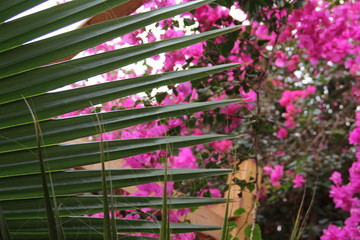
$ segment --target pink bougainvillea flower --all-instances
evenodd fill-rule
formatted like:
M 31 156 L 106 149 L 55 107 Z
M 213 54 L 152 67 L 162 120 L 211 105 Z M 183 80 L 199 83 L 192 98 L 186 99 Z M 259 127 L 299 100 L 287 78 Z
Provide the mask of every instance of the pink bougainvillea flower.
M 266 175 L 270 175 L 273 170 L 273 167 L 272 166 L 268 164 L 269 165 L 267 165 L 263 167 L 264 173 Z
M 308 85 L 306 90 L 308 94 L 314 94 L 316 91 L 316 87 L 311 85 Z
M 155 36 L 152 32 L 148 32 L 147 36 L 148 42 L 152 42 L 156 41 L 156 37 Z
M 193 60 L 192 62 L 197 65 L 201 57 L 203 57 L 204 52 L 203 47 L 204 44 L 202 43 L 199 43 L 192 45 L 184 49 L 183 51 L 185 55 L 190 56 L 194 59 Z
M 172 168 L 197 168 L 198 166 L 197 161 L 196 163 L 196 158 L 191 149 L 192 148 L 186 147 L 188 148 L 183 148 L 179 150 L 179 155 L 177 156 L 171 156 L 169 159 Z
M 360 127 L 360 111 L 356 113 L 356 126 L 359 127 Z
M 288 131 L 284 128 L 280 128 L 278 132 L 277 133 L 277 138 L 282 139 L 287 138 L 288 134 Z
M 297 65 L 299 62 L 299 55 L 293 55 L 289 61 L 287 62 L 288 64 L 288 70 L 291 72 L 295 71 L 297 69 Z
M 355 145 L 360 144 L 360 128 L 355 128 L 354 130 L 350 132 L 349 139 L 349 143 Z
M 350 211 L 351 208 L 353 204 L 352 192 L 348 191 L 350 190 L 347 185 L 341 186 L 333 186 L 332 184 L 329 196 L 333 198 L 333 202 L 335 203 L 335 207 L 338 208 L 340 208 L 346 211 Z
M 353 194 L 355 194 L 360 193 L 360 161 L 356 162 L 354 162 L 349 170 L 349 179 L 351 183 L 350 187 Z
M 135 101 L 130 97 L 128 98 L 126 98 L 122 103 L 123 107 L 128 108 L 134 107 L 135 105 Z
M 304 176 L 300 174 L 296 174 L 295 177 L 292 182 L 294 183 L 293 188 L 301 188 L 306 181 L 305 177 Z
M 180 83 L 177 88 L 177 91 L 181 94 L 186 97 L 187 96 L 192 93 L 192 87 L 191 82 L 183 82 L 185 83 Z
M 219 140 L 221 141 L 217 141 L 209 144 L 215 151 L 216 152 L 229 152 L 233 144 L 234 143 L 230 140 Z
M 241 96 L 245 99 L 245 102 L 256 102 L 257 96 L 256 92 L 255 91 L 251 89 L 247 92 L 246 92 L 241 88 L 239 92 L 240 92 Z
M 340 173 L 336 171 L 334 172 L 333 173 L 329 179 L 337 186 L 343 185 L 342 184 L 342 177 L 341 173 Z
M 324 229 L 323 232 L 324 233 L 321 237 L 320 239 L 323 240 L 343 240 L 348 239 L 347 236 L 346 231 L 334 225 L 330 225 L 329 224 L 328 229 Z
M 283 151 L 277 151 L 275 154 L 275 156 L 281 156 L 285 155 L 285 152 Z
M 104 217 L 104 213 L 97 213 L 92 215 L 90 216 L 92 217 Z
M 232 104 L 226 107 L 221 109 L 221 112 L 226 114 L 229 115 L 234 115 L 241 110 L 242 107 L 241 104 L 235 103 L 233 104 Z
M 212 196 L 213 197 L 218 198 L 222 197 L 221 193 L 219 189 L 203 189 L 199 194 L 199 196 L 203 197 L 206 192 L 209 192 Z
M 355 207 L 350 210 L 350 216 L 349 218 L 345 220 L 345 225 L 344 229 L 345 229 L 350 239 L 360 239 L 360 231 L 359 227 L 360 221 L 360 206 L 356 207 Z M 359 203 L 358 205 L 360 205 Z
M 197 239 L 196 238 L 196 234 L 194 233 L 181 233 L 183 234 L 178 234 L 174 235 L 174 239 L 189 240 Z
M 270 176 L 270 178 L 272 186 L 277 188 L 281 186 L 280 181 L 281 180 L 284 173 L 284 166 L 280 165 L 276 165 L 271 171 Z
M 283 106 L 285 106 L 291 102 L 292 96 L 291 91 L 287 90 L 285 90 L 282 94 L 282 96 L 280 100 L 279 99 L 279 103 Z
M 285 66 L 286 68 L 287 59 L 286 55 L 281 51 L 277 51 L 274 55 L 274 56 L 276 59 L 274 65 L 275 63 L 275 66 L 284 68 Z
M 125 35 L 122 37 L 121 44 L 125 44 L 126 43 L 132 45 L 138 45 L 142 43 L 143 42 L 141 37 L 139 37 L 139 33 L 140 34 L 144 31 L 140 29 Z

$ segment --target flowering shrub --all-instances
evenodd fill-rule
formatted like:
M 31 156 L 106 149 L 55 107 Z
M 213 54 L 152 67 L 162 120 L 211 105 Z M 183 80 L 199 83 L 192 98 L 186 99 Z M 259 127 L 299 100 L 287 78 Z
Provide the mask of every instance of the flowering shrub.
M 359 239 L 360 237 L 359 222 L 360 224 L 360 199 L 355 195 L 360 193 L 360 148 L 358 146 L 357 161 L 352 163 L 352 165 L 349 170 L 349 181 L 347 184 L 343 184 L 342 178 L 342 174 L 336 171 L 334 171 L 330 178 L 334 185 L 331 186 L 330 195 L 333 199 L 336 208 L 340 208 L 345 211 L 349 212 L 349 217 L 345 220 L 345 224 L 342 228 L 334 225 L 329 225 L 328 229 L 324 230 L 324 235 L 320 238 L 323 240 L 340 239 Z M 360 145 L 360 112 L 357 112 L 356 117 L 356 128 L 350 132 L 349 143 L 355 145 L 355 146 Z
M 225 140 L 172 152 L 171 149 L 125 158 L 126 166 L 137 168 L 162 167 L 162 161 L 167 160 L 169 168 L 189 168 L 206 167 L 210 168 L 231 167 L 243 160 L 253 157 L 263 167 L 264 183 L 254 194 L 261 194 L 261 206 L 258 211 L 258 221 L 269 239 L 285 239 L 293 227 L 290 222 L 296 217 L 288 213 L 298 206 L 299 196 L 304 189 L 314 191 L 313 213 L 309 218 L 303 239 L 359 239 L 360 205 L 359 193 L 360 189 L 360 112 L 355 113 L 360 101 L 360 1 L 302 1 L 277 5 L 268 0 L 258 6 L 256 1 L 229 1 L 225 5 L 214 4 L 201 7 L 190 13 L 183 14 L 178 18 L 164 20 L 156 24 L 86 51 L 88 54 L 129 45 L 176 37 L 221 27 L 244 24 L 238 32 L 146 60 L 134 68 L 123 69 L 101 76 L 103 82 L 156 72 L 164 72 L 192 67 L 213 65 L 221 63 L 242 63 L 240 68 L 221 74 L 216 74 L 207 79 L 175 85 L 171 85 L 167 88 L 105 103 L 101 107 L 88 109 L 82 111 L 110 111 L 116 109 L 141 108 L 147 105 L 163 105 L 241 97 L 244 101 L 219 110 L 185 116 L 181 119 L 159 120 L 123 130 L 104 134 L 103 139 L 145 138 L 170 135 L 176 133 L 180 135 L 198 135 L 211 132 L 247 135 L 233 141 Z M 168 183 L 168 193 L 179 190 L 186 194 L 218 197 L 225 188 L 225 179 L 214 179 L 212 184 L 198 182 L 191 186 Z M 163 189 L 161 185 L 153 183 L 137 187 L 138 191 L 133 195 L 150 196 L 161 196 Z M 180 1 L 147 0 L 142 8 L 156 9 L 174 4 Z M 173 211 L 171 217 L 173 222 L 187 211 Z M 121 217 L 141 218 L 139 214 L 130 212 Z M 194 239 L 194 234 L 176 236 L 180 239 Z M 310 205 L 310 198 L 306 197 L 304 205 Z M 141 65 L 143 72 L 134 71 Z M 66 115 L 76 115 L 82 112 L 75 112 Z M 145 209 L 150 213 L 155 210 Z

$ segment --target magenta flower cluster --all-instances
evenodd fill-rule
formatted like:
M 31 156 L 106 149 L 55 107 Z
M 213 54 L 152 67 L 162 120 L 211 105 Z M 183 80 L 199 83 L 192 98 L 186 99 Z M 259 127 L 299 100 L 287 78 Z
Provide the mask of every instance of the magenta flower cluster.
M 287 22 L 279 33 L 269 32 L 269 27 L 256 21 L 251 22 L 251 34 L 262 40 L 268 40 L 267 45 L 272 46 L 277 43 L 290 42 L 300 48 L 301 54 L 279 48 L 274 51 L 274 60 L 273 65 L 299 82 L 297 90 L 289 90 L 285 80 L 270 77 L 266 79 L 283 94 L 278 102 L 285 110 L 282 114 L 283 122 L 276 122 L 277 133 L 273 137 L 279 142 L 287 140 L 291 134 L 299 125 L 297 120 L 303 111 L 301 105 L 308 99 L 319 93 L 314 85 L 303 83 L 303 78 L 297 78 L 295 72 L 300 69 L 300 62 L 307 61 L 313 65 L 315 74 L 320 63 L 331 65 L 343 63 L 349 74 L 356 77 L 360 77 L 360 1 L 347 1 L 337 6 L 330 6 L 327 1 L 308 0 L 302 9 L 294 10 L 288 17 Z M 342 175 L 335 171 L 330 178 L 333 184 L 329 193 L 336 207 L 350 213 L 342 227 L 330 225 L 324 230 L 321 240 L 349 239 L 360 239 L 359 223 L 360 219 L 360 132 L 360 111 L 356 115 L 355 128 L 350 132 L 349 143 L 357 147 L 356 159 L 349 170 L 349 177 L 345 183 Z M 180 149 L 177 155 L 169 157 L 166 151 L 158 151 L 125 158 L 125 165 L 134 168 L 162 168 L 160 160 L 166 158 L 170 168 L 196 168 L 210 162 L 218 164 L 224 157 L 231 161 L 234 144 L 231 140 L 222 140 L 208 145 Z M 164 136 L 171 128 L 180 128 L 180 135 L 200 135 L 210 131 L 210 126 L 204 123 L 204 113 L 196 113 L 194 127 L 188 127 L 186 122 L 190 120 L 187 115 L 180 119 L 159 120 L 103 134 L 103 139 L 107 140 L 137 138 L 144 138 Z M 111 50 L 129 45 L 135 45 L 187 35 L 190 32 L 177 28 L 170 18 L 157 23 L 161 31 L 157 32 L 144 28 L 126 35 L 119 39 L 107 42 L 84 52 L 90 54 Z M 151 58 L 161 64 L 161 68 L 148 68 L 146 73 L 154 73 L 173 71 L 186 64 L 188 59 L 192 59 L 190 65 L 209 66 L 202 61 L 205 43 L 198 44 L 176 51 L 165 53 L 163 57 L 155 56 Z M 230 16 L 230 10 L 221 6 L 211 7 L 207 5 L 197 9 L 191 13 L 181 14 L 183 18 L 194 20 L 198 23 L 198 32 L 208 31 L 212 27 L 234 26 L 236 16 Z M 255 70 L 264 67 L 256 63 L 240 40 L 236 40 L 228 56 L 220 56 L 215 64 L 228 63 L 242 63 L 238 77 L 232 71 L 216 77 L 226 79 L 230 91 L 234 89 L 233 82 L 238 78 L 243 79 L 246 75 L 245 67 L 252 66 Z M 233 104 L 220 110 L 230 124 L 224 124 L 223 129 L 226 134 L 239 128 L 244 121 L 237 114 L 244 108 L 250 112 L 254 111 L 257 100 L 257 93 L 252 89 L 246 90 L 242 87 L 235 93 L 245 101 L 240 104 Z M 264 168 L 264 173 L 269 179 L 272 188 L 280 188 L 285 178 L 291 181 L 293 188 L 302 188 L 306 181 L 306 173 L 290 170 L 285 164 L 268 163 Z M 170 89 L 164 99 L 152 102 L 156 106 L 185 103 L 199 98 L 197 89 L 193 88 L 190 81 L 174 86 L 176 93 Z M 138 95 L 103 103 L 101 108 L 103 112 L 119 109 L 140 108 L 144 107 L 143 98 Z M 162 196 L 163 185 L 156 183 L 138 186 L 138 192 L 130 194 L 141 196 Z M 118 70 L 101 75 L 103 81 L 111 81 L 144 75 L 133 71 Z M 144 9 L 154 9 L 176 4 L 176 0 L 147 0 L 144 4 Z M 267 12 L 268 17 L 275 16 L 280 26 L 280 19 L 288 14 L 285 9 L 272 9 Z M 209 184 L 210 188 L 201 190 L 198 194 L 202 196 L 209 193 L 215 197 L 221 196 L 220 191 Z M 357 85 L 352 87 L 351 95 L 360 105 L 360 80 Z M 177 222 L 188 210 L 171 211 L 171 221 Z M 219 100 L 229 98 L 223 90 L 219 93 L 214 93 L 210 100 Z M 94 108 L 90 108 L 63 115 L 69 116 L 92 112 Z M 182 234 L 175 237 L 179 239 L 195 239 L 195 234 Z M 268 50 L 264 47 L 259 49 L 259 59 L 264 61 L 263 54 Z M 174 190 L 174 184 L 169 182 L 167 191 L 170 196 Z M 139 219 L 140 214 L 130 214 L 120 217 Z M 213 43 L 220 44 L 227 40 L 223 37 L 219 37 Z M 199 162 L 198 156 L 203 154 L 210 157 Z M 287 153 L 282 149 L 275 156 L 279 157 Z M 151 212 L 155 209 L 143 209 L 142 212 Z M 215 81 L 211 76 L 207 82 Z M 247 43 L 255 45 L 251 39 Z M 240 32 L 246 32 L 245 26 Z M 75 87 L 87 83 L 78 83 Z M 236 2 L 235 7 L 239 7 Z
M 324 230 L 324 234 L 321 239 L 322 240 L 349 239 L 360 239 L 360 200 L 359 196 L 360 190 L 360 112 L 356 112 L 356 127 L 350 132 L 349 141 L 352 145 L 358 146 L 357 150 L 357 161 L 354 162 L 349 170 L 349 175 L 348 182 L 345 184 L 343 181 L 341 173 L 335 171 L 329 179 L 335 184 L 331 186 L 330 195 L 333 199 L 336 208 L 340 208 L 345 211 L 349 212 L 349 217 L 345 221 L 344 227 L 339 227 L 334 225 L 330 225 L 327 229 Z

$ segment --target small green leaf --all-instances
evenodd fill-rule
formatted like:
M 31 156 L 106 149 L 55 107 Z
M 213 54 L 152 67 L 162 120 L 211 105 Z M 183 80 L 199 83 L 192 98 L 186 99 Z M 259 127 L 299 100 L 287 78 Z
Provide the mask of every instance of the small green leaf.
M 247 211 L 243 208 L 239 208 L 235 210 L 233 214 L 235 216 L 239 216 Z
M 261 229 L 259 225 L 257 224 L 255 224 L 252 237 L 252 240 L 261 240 L 262 238 L 261 233 Z M 248 225 L 244 231 L 245 237 L 249 238 L 251 237 L 251 233 L 253 225 L 249 225 L 249 227 Z
M 237 227 L 237 223 L 233 221 L 230 221 L 228 224 L 228 231 L 230 232 Z
M 184 21 L 184 25 L 187 26 L 191 26 L 195 24 L 195 21 L 192 19 L 184 18 L 183 21 Z
M 255 185 L 253 184 L 248 184 L 247 186 L 248 190 L 252 193 L 254 191 L 255 187 Z

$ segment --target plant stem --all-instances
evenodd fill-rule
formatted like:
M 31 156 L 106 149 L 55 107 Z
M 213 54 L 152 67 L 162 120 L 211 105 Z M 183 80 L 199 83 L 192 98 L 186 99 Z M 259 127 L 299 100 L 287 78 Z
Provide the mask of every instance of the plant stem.
M 35 129 L 37 146 L 39 163 L 41 180 L 44 196 L 45 207 L 46 211 L 49 231 L 49 236 L 51 240 L 59 240 L 58 229 L 56 220 L 53 212 L 53 208 L 51 202 L 50 194 L 48 188 L 47 173 L 46 175 L 45 165 L 42 152 L 42 137 L 40 125 L 34 112 L 33 112 L 31 107 L 25 98 L 24 99 L 26 104 L 29 109 L 30 112 L 33 120 Z
M 102 183 L 103 201 L 103 202 L 104 224 L 103 222 L 104 230 L 104 240 L 110 240 L 112 237 L 112 230 L 109 213 L 110 213 L 109 208 L 108 193 L 107 189 L 109 188 L 107 186 L 105 162 L 104 152 L 104 148 L 103 135 L 102 135 L 105 131 L 97 114 L 96 115 L 97 121 L 98 121 L 100 137 L 99 147 L 100 151 L 101 172 Z

